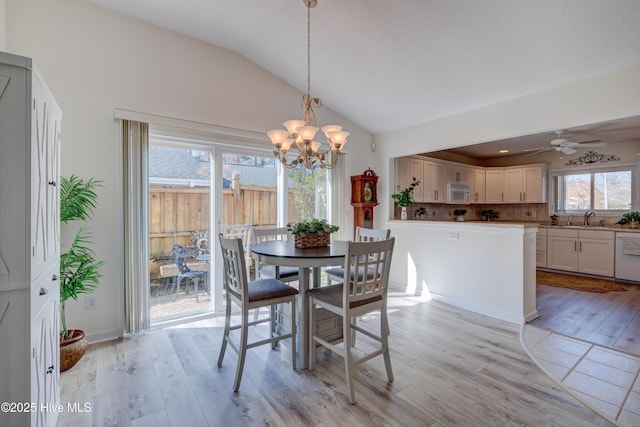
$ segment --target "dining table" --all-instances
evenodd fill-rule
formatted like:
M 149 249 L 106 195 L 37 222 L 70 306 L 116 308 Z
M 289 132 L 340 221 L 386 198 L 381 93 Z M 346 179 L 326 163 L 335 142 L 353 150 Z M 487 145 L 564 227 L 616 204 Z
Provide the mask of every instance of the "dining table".
M 297 313 L 299 356 L 298 366 L 302 369 L 307 369 L 309 360 L 309 303 L 306 295 L 311 286 L 316 287 L 321 286 L 321 271 L 322 267 L 342 265 L 348 248 L 348 241 L 333 240 L 328 246 L 305 248 L 299 248 L 295 246 L 294 239 L 272 241 L 251 245 L 251 252 L 260 257 L 261 262 L 279 266 L 299 267 L 299 297 L 297 305 Z

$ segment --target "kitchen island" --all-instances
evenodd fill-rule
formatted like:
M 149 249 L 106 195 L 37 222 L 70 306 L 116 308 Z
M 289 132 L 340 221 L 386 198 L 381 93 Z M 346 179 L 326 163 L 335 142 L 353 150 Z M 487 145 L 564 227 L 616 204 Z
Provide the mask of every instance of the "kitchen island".
M 536 234 L 539 224 L 529 223 L 471 221 L 467 222 L 445 221 L 408 221 L 388 220 L 388 226 L 396 240 L 390 275 L 390 284 L 395 287 L 405 287 L 407 291 L 419 294 L 428 293 L 434 300 L 521 325 L 538 317 L 536 306 Z

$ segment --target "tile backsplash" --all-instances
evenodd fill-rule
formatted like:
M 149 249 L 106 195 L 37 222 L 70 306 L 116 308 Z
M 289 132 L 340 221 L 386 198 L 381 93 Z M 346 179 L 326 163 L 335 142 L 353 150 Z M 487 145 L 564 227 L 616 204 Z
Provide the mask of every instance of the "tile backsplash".
M 417 203 L 407 207 L 407 215 L 409 220 L 445 221 L 454 220 L 455 218 L 453 211 L 457 209 L 466 209 L 467 213 L 464 216 L 465 221 L 476 221 L 485 219 L 480 214 L 482 210 L 491 209 L 500 214 L 496 221 L 534 222 L 542 224 L 550 224 L 551 220 L 549 216 L 548 206 L 546 203 L 530 204 L 497 204 L 493 205 L 489 204 L 457 205 L 422 203 Z M 602 221 L 601 225 L 608 226 L 612 226 L 623 217 L 621 215 L 609 216 L 596 215 L 590 218 L 590 223 L 594 225 L 598 224 Z M 582 224 L 583 218 L 580 214 L 572 215 L 572 223 L 577 225 Z M 557 219 L 560 224 L 566 224 L 569 215 L 564 215 Z M 425 215 L 420 217 L 416 215 L 419 208 L 425 208 Z M 400 209 L 396 208 L 396 219 L 400 219 Z

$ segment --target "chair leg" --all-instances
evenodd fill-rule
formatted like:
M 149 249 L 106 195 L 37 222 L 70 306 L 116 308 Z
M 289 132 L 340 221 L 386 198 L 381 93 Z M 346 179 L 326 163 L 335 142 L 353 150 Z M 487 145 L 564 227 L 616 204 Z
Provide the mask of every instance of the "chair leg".
M 308 327 L 309 329 L 308 335 L 309 339 L 309 358 L 308 368 L 311 372 L 315 369 L 316 361 L 316 347 L 314 339 L 315 329 L 314 327 L 315 323 L 315 312 L 316 310 L 314 302 L 313 297 L 309 297 L 309 311 L 308 315 L 309 323 Z
M 195 288 L 196 302 L 199 303 L 199 291 L 198 289 L 200 280 L 196 278 L 193 278 L 194 286 Z
M 242 320 L 242 324 L 240 330 L 241 333 L 240 338 L 238 359 L 238 363 L 235 376 L 233 390 L 236 393 L 239 389 L 241 380 L 246 356 L 247 349 L 248 331 L 248 311 L 243 307 Z
M 344 354 L 345 374 L 347 386 L 349 401 L 351 404 L 355 404 L 355 394 L 352 375 L 353 375 L 353 360 L 351 351 L 351 347 L 345 339 L 344 341 Z M 352 333 L 349 318 L 345 316 L 343 319 L 343 337 L 350 337 Z
M 291 309 L 290 313 L 291 321 L 291 346 L 292 364 L 292 368 L 295 370 L 297 366 L 297 349 L 296 344 L 297 346 L 296 337 L 297 330 L 296 323 L 296 312 L 295 301 L 295 297 L 291 301 Z
M 388 338 L 389 331 L 388 326 L 388 319 L 387 314 L 385 309 L 383 308 L 381 315 L 381 323 L 380 325 L 381 331 L 380 335 L 381 339 L 381 344 L 383 348 L 383 353 L 384 361 L 388 379 L 389 382 L 393 382 L 394 377 L 391 364 L 389 347 Z M 384 329 L 386 326 L 386 332 Z
M 274 337 L 276 334 L 276 313 L 277 311 L 274 303 L 269 307 L 270 315 L 269 323 L 270 333 L 270 338 Z M 271 342 L 271 347 L 274 351 L 279 343 L 280 342 L 276 340 Z
M 175 284 L 176 289 L 176 293 L 174 297 L 173 302 L 175 302 L 176 301 L 179 294 L 181 284 L 182 280 L 182 277 L 178 276 L 176 279 L 176 286 Z
M 222 364 L 225 352 L 230 331 L 231 309 L 231 301 L 227 297 L 226 302 L 225 325 L 224 329 L 222 342 L 218 360 L 218 366 L 219 368 Z

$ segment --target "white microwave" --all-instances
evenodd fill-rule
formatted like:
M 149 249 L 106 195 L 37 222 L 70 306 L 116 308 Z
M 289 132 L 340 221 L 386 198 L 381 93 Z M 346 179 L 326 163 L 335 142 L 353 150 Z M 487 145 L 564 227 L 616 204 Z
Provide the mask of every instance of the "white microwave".
M 447 195 L 446 204 L 469 204 L 469 185 L 462 183 L 447 183 Z

